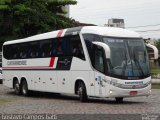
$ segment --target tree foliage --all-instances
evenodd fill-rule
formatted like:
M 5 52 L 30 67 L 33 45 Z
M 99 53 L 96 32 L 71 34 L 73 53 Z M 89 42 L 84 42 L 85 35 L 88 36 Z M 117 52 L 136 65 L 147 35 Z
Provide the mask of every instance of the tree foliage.
M 160 51 L 160 39 L 159 39 L 155 41 L 156 48 L 157 47 Z
M 63 6 L 68 5 L 72 5 L 76 4 L 76 1 L 72 0 L 0 0 L 0 41 L 4 41 L 5 40 L 22 38 L 36 34 L 37 34 L 54 30 L 73 26 L 73 20 L 70 19 L 64 16 L 65 12 L 62 8 Z

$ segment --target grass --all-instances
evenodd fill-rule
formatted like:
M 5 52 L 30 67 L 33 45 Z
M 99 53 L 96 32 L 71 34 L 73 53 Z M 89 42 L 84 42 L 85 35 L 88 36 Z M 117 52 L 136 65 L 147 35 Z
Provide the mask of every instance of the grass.
M 154 74 L 160 74 L 160 68 L 151 68 L 151 73 Z
M 0 99 L 0 105 L 10 102 L 12 102 L 10 100 L 6 99 Z

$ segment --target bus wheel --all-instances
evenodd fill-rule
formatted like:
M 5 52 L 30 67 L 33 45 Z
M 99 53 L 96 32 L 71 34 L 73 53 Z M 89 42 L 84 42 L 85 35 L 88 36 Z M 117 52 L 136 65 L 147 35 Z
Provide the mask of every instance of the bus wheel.
M 13 87 L 16 94 L 19 95 L 21 94 L 20 86 L 18 82 L 18 80 L 15 80 L 13 84 Z
M 86 102 L 87 100 L 87 95 L 85 86 L 83 82 L 79 82 L 78 90 L 78 94 L 80 98 L 81 103 L 82 102 Z
M 117 103 L 122 103 L 123 101 L 123 97 L 117 97 L 115 98 Z
M 23 80 L 21 84 L 22 95 L 27 96 L 28 96 L 29 91 L 28 90 L 28 86 L 26 80 Z

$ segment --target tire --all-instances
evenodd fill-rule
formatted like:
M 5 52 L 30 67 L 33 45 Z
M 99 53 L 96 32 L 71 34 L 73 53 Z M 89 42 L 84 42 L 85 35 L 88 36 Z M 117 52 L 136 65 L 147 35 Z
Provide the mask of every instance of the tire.
M 15 92 L 17 95 L 21 95 L 21 91 L 20 86 L 18 80 L 15 80 L 13 83 L 13 87 Z
M 27 96 L 28 96 L 29 92 L 28 88 L 28 84 L 27 84 L 26 80 L 23 80 L 21 84 L 21 87 L 22 95 Z
M 115 98 L 117 103 L 123 103 L 123 97 L 117 97 Z
M 78 94 L 81 102 L 86 102 L 88 98 L 87 95 L 85 86 L 83 82 L 79 82 L 78 89 Z

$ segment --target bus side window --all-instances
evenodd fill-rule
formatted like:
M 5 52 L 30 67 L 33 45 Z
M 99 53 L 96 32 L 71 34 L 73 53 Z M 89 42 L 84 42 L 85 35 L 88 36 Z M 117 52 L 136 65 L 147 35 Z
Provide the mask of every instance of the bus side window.
M 94 65 L 95 69 L 103 73 L 105 72 L 104 65 L 105 67 L 104 62 L 105 62 L 104 59 L 104 52 L 102 47 L 95 45 L 94 48 Z
M 92 42 L 96 41 L 100 41 L 101 42 L 102 41 L 99 35 L 91 34 L 83 34 L 84 42 L 85 40 L 86 45 L 89 55 L 91 62 L 92 66 L 94 66 L 94 60 L 93 51 L 92 48 L 93 50 L 93 46 Z
M 18 47 L 13 45 L 12 50 L 13 48 L 13 59 L 17 59 L 19 55 L 18 52 Z
M 38 57 L 38 43 L 36 42 L 31 43 L 33 42 L 31 42 L 29 46 L 31 47 L 29 48 L 31 48 L 29 52 L 29 56 L 30 58 L 34 58 Z
M 27 44 L 23 43 L 19 46 L 20 48 L 20 52 L 19 50 L 20 54 L 20 59 L 24 59 L 27 58 Z
M 69 40 L 71 52 L 71 55 L 75 57 L 79 58 L 83 60 L 85 60 L 84 52 L 83 49 L 81 41 L 79 36 L 78 35 L 76 36 L 71 36 Z
M 57 47 L 56 52 L 58 57 L 62 57 L 64 53 L 63 52 L 62 41 L 59 41 Z
M 100 36 L 99 35 L 91 34 L 83 34 L 84 39 L 86 39 L 92 42 L 97 41 L 102 42 L 102 40 Z
M 56 55 L 56 41 L 57 40 L 53 39 L 50 44 L 49 47 L 50 45 L 50 53 L 49 53 L 51 57 L 57 56 Z
M 50 39 L 46 40 L 45 40 L 41 42 L 41 49 L 40 47 L 41 51 L 41 56 L 42 58 L 49 57 L 51 56 L 51 52 L 52 44 Z
M 13 57 L 13 51 L 12 47 L 13 49 L 12 45 L 6 45 L 3 47 L 4 57 L 7 59 L 12 59 Z

